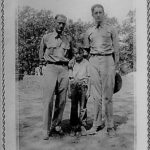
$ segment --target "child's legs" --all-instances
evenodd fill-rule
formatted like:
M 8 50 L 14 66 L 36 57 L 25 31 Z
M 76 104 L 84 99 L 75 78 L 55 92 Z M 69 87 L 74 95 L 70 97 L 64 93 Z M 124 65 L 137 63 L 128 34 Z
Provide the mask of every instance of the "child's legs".
M 74 126 L 78 125 L 78 95 L 77 97 L 78 93 L 77 88 L 76 89 L 76 84 L 72 84 L 70 88 L 71 94 L 71 110 L 70 119 L 70 123 L 73 127 Z
M 86 107 L 87 103 L 87 99 L 86 95 L 87 91 L 87 85 L 81 85 L 80 90 L 80 108 L 79 117 L 80 123 L 82 126 L 86 126 L 87 122 L 87 108 Z

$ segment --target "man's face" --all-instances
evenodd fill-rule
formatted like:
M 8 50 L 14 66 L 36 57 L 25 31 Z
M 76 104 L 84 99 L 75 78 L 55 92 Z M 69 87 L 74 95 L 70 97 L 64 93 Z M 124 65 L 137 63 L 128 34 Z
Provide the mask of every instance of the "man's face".
M 63 31 L 66 24 L 66 22 L 63 17 L 59 16 L 56 20 L 56 27 L 55 28 L 57 33 L 59 33 L 59 34 L 63 32 L 61 31 Z
M 95 7 L 93 11 L 92 15 L 96 22 L 97 23 L 99 23 L 103 21 L 104 16 L 104 12 L 102 8 L 100 7 Z

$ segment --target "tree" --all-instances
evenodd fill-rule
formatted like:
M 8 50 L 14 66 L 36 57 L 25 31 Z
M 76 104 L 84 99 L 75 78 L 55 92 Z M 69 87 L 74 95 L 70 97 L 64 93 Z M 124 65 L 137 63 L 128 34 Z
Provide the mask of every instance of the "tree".
M 124 63 L 128 64 L 131 71 L 136 70 L 136 46 L 135 33 L 136 29 L 135 18 L 135 10 L 133 11 L 129 11 L 128 15 L 127 13 L 127 18 L 124 20 L 122 26 L 121 24 L 120 35 L 120 39 L 121 43 L 120 48 L 120 63 Z
M 17 73 L 23 74 L 25 70 L 29 74 L 38 64 L 39 63 L 38 52 L 40 44 L 41 38 L 45 33 L 47 31 L 51 32 L 53 30 L 54 24 L 54 19 L 51 11 L 45 10 L 38 11 L 34 9 L 27 6 L 28 7 L 19 8 L 18 13 L 18 42 L 17 40 L 18 46 L 17 56 L 16 59 L 17 59 L 16 68 Z
M 43 36 L 45 34 L 53 31 L 55 25 L 55 21 L 52 12 L 48 10 L 40 10 L 40 11 L 27 6 L 28 7 L 19 8 L 18 13 L 18 18 L 16 21 L 18 26 L 17 33 L 18 37 L 17 41 L 18 47 L 16 53 L 16 73 L 20 74 L 24 74 L 25 71 L 29 74 L 33 71 L 35 67 L 39 65 L 39 60 L 38 53 L 41 39 Z M 114 17 L 111 18 L 106 15 L 105 17 L 107 22 L 108 23 L 116 27 L 117 29 L 119 34 L 120 42 L 120 63 L 128 63 L 131 70 L 135 70 L 136 53 L 135 48 L 135 11 L 130 11 L 127 15 L 127 17 L 122 24 L 119 24 L 116 18 Z M 74 46 L 76 42 L 83 42 L 83 37 L 85 32 L 89 27 L 93 25 L 93 23 L 89 22 L 87 23 L 83 22 L 79 19 L 78 21 L 74 22 L 70 19 L 69 18 L 64 32 L 69 36 L 72 42 L 73 47 Z

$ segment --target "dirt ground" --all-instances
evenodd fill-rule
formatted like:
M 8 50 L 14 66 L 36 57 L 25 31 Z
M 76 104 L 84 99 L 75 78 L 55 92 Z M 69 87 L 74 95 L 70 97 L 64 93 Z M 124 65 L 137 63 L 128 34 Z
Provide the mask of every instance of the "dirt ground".
M 136 127 L 134 123 L 136 120 L 135 107 L 136 101 L 135 103 L 134 86 L 134 79 L 135 73 L 131 73 L 122 77 L 123 81 L 123 86 L 121 90 L 113 96 L 114 108 L 114 117 L 116 129 L 116 136 L 112 138 L 108 137 L 105 133 L 105 129 L 99 131 L 96 135 L 80 136 L 80 135 L 72 137 L 69 135 L 70 129 L 69 123 L 70 105 L 70 101 L 68 98 L 63 116 L 62 127 L 65 133 L 65 136 L 54 135 L 47 141 L 42 140 L 42 91 L 40 84 L 41 84 L 41 77 L 35 76 L 25 76 L 23 80 L 18 82 L 16 87 L 17 91 L 16 93 L 17 99 L 16 106 L 17 104 L 17 134 L 18 134 L 17 138 L 19 150 L 134 150 L 136 143 L 135 144 L 136 138 L 136 134 L 135 129 Z M 92 126 L 93 110 L 93 105 L 91 100 L 89 100 L 87 105 L 88 109 L 88 123 L 87 130 Z

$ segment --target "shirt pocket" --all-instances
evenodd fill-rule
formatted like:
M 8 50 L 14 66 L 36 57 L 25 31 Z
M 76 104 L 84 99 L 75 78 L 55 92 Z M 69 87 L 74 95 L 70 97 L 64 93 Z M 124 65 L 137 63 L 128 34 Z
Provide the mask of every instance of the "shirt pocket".
M 57 45 L 56 44 L 51 42 L 52 43 L 48 42 L 50 43 L 47 43 L 47 48 L 45 53 L 48 55 L 53 55 L 54 51 L 57 47 Z
M 102 34 L 102 39 L 103 43 L 111 44 L 111 32 L 107 31 L 103 33 Z
M 47 48 L 56 48 L 57 46 L 57 42 L 55 40 L 51 40 L 50 42 L 50 40 L 46 42 Z

